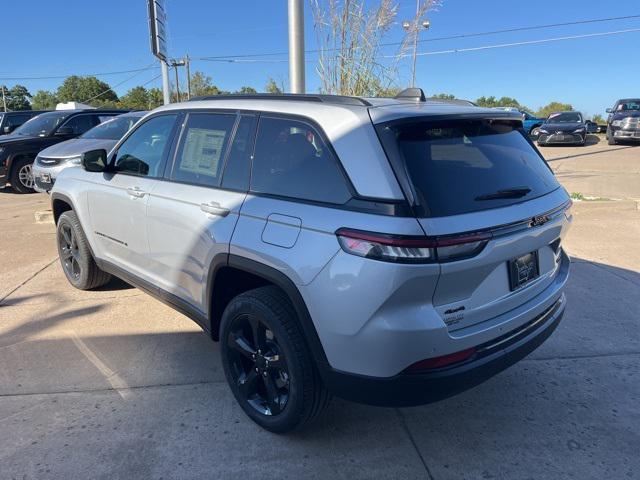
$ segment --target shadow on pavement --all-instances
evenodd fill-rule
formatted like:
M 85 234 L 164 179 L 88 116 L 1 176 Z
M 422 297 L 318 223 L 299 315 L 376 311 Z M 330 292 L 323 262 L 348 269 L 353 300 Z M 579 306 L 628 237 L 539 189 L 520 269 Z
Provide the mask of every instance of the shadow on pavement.
M 37 472 L 34 458 L 48 458 L 50 471 L 62 477 L 87 472 L 114 477 L 206 477 L 214 470 L 220 477 L 261 475 L 266 467 L 280 478 L 421 478 L 427 473 L 435 478 L 620 478 L 637 473 L 640 463 L 635 446 L 640 440 L 640 340 L 638 295 L 639 272 L 576 259 L 567 292 L 569 302 L 563 323 L 547 343 L 529 357 L 480 386 L 455 397 L 431 405 L 399 410 L 358 405 L 336 399 L 317 423 L 298 433 L 278 437 L 261 430 L 243 415 L 225 383 L 217 346 L 204 333 L 184 332 L 89 336 L 76 329 L 87 350 L 123 381 L 132 394 L 123 398 L 111 387 L 110 380 L 71 338 L 40 339 L 0 348 L 0 362 L 4 367 L 0 396 L 24 395 L 33 405 L 29 414 L 21 414 L 3 426 L 10 441 L 0 448 L 0 460 L 10 474 Z M 72 318 L 95 314 L 102 307 L 87 307 L 28 321 L 0 338 L 22 339 Z M 118 322 L 145 322 L 142 318 L 114 319 L 115 330 Z M 50 397 L 36 395 L 49 391 Z

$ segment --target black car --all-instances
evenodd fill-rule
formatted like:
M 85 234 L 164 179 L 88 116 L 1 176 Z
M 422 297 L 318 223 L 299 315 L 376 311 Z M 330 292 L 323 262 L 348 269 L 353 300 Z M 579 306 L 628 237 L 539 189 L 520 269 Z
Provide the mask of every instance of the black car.
M 89 110 L 62 110 L 43 113 L 28 121 L 9 135 L 0 138 L 0 189 L 9 183 L 17 193 L 28 193 L 33 192 L 32 164 L 38 153 L 45 148 L 57 143 L 77 137 L 102 122 L 120 114 L 128 112 L 128 110 L 112 110 L 93 109 Z
M 559 112 L 552 113 L 539 128 L 539 135 L 537 139 L 538 145 L 542 146 L 556 144 L 570 144 L 585 145 L 587 134 L 587 126 L 581 113 L 574 111 Z
M 47 111 L 21 110 L 23 111 L 0 112 L 0 136 L 9 134 L 26 122 L 32 118 Z
M 640 99 L 622 99 L 617 101 L 613 107 L 606 110 L 609 115 L 607 121 L 607 128 L 606 135 L 609 145 L 614 145 L 623 140 L 629 140 L 640 141 Z

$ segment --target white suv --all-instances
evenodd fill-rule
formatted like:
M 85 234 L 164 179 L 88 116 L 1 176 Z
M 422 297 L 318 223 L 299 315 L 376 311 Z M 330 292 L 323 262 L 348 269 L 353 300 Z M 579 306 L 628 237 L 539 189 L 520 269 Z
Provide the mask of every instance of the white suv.
M 269 431 L 283 432 L 304 424 L 322 411 L 331 394 L 374 405 L 415 405 L 441 399 L 476 385 L 527 355 L 552 333 L 564 313 L 569 261 L 560 244 L 571 222 L 569 198 L 522 129 L 520 114 L 424 100 L 422 92 L 413 90 L 392 99 L 368 99 L 321 95 L 221 96 L 162 107 L 148 114 L 109 153 L 101 149 L 83 155 L 82 168 L 62 171 L 51 191 L 60 257 L 67 278 L 76 288 L 87 289 L 102 285 L 114 274 L 150 293 L 191 318 L 221 344 L 222 362 L 231 390 L 248 416 Z

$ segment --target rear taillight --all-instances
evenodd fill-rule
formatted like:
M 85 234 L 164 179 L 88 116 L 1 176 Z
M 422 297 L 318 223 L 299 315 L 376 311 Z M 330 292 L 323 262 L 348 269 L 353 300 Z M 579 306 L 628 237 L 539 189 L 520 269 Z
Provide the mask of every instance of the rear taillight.
M 442 356 L 421 360 L 409 366 L 406 370 L 408 372 L 418 372 L 432 369 L 441 368 L 465 361 L 472 357 L 476 352 L 476 348 L 470 348 L 465 350 Z
M 480 252 L 491 238 L 491 234 L 482 232 L 452 236 L 433 237 L 419 236 L 402 236 L 385 234 L 342 228 L 335 232 L 343 250 L 348 253 L 366 258 L 383 261 L 401 263 L 429 263 L 453 261 L 474 256 Z

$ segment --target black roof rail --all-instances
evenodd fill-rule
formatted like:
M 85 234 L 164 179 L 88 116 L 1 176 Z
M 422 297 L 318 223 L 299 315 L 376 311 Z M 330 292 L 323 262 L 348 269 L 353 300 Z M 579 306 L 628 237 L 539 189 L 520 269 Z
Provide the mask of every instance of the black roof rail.
M 396 95 L 393 99 L 402 100 L 412 100 L 422 102 L 426 102 L 426 97 L 423 90 L 420 88 L 407 88 Z
M 324 103 L 330 103 L 346 105 L 363 106 L 371 106 L 371 103 L 359 97 L 336 95 L 318 94 L 276 94 L 264 93 L 262 94 L 230 94 L 208 95 L 193 97 L 188 101 L 215 100 L 227 100 L 231 99 L 246 100 L 256 100 L 301 101 Z

